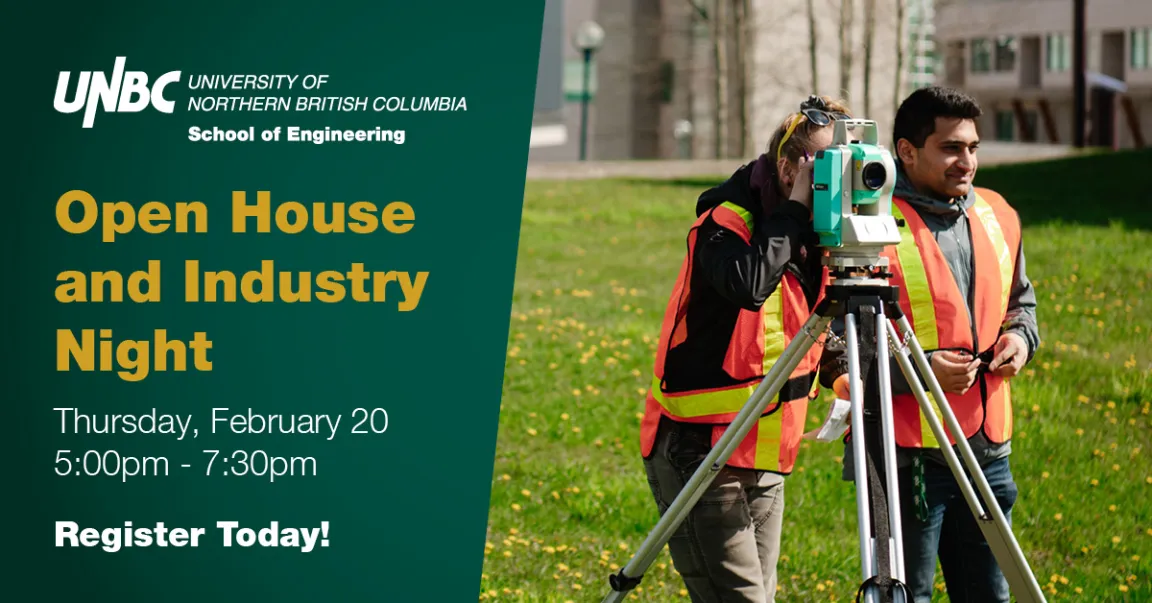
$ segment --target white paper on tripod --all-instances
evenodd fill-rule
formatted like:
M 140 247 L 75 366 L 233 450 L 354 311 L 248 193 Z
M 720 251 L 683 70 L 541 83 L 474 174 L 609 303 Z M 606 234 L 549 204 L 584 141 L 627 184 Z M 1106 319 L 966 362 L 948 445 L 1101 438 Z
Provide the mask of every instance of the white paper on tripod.
M 831 442 L 841 437 L 847 430 L 849 426 L 851 406 L 851 402 L 835 397 L 823 425 L 803 435 L 804 439 L 812 439 L 823 442 Z

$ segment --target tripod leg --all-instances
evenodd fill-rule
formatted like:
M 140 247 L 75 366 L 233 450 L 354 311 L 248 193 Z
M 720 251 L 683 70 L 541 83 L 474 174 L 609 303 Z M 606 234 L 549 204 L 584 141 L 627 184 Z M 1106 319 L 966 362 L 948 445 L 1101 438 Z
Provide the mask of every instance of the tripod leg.
M 794 340 L 789 344 L 738 414 L 666 511 L 630 560 L 618 573 L 610 576 L 611 590 L 603 600 L 605 603 L 621 601 L 640 581 L 643 575 L 675 531 L 687 516 L 739 444 L 752 428 L 779 391 L 832 319 L 813 312 Z
M 882 304 L 876 316 L 876 329 L 878 388 L 880 397 L 881 433 L 884 456 L 884 463 L 889 514 L 890 531 L 893 542 L 892 548 L 893 554 L 892 566 L 894 579 L 905 583 L 902 525 L 899 494 L 891 387 L 886 328 L 887 323 Z M 896 599 L 897 603 L 901 603 L 902 599 Z
M 862 378 L 860 366 L 856 317 L 851 311 L 844 315 L 846 344 L 848 355 L 849 383 L 851 410 L 851 426 L 856 494 L 859 549 L 861 564 L 862 579 L 866 581 L 872 578 L 876 573 L 874 555 L 871 542 L 871 522 L 866 461 Z M 865 603 L 876 603 L 873 595 L 870 591 L 865 593 Z
M 935 375 L 906 317 L 899 313 L 899 327 L 906 335 L 907 348 L 901 344 L 900 335 L 890 323 L 885 323 L 890 336 L 898 350 L 897 360 L 938 442 L 948 464 L 1002 571 L 1010 584 L 1013 595 L 1019 603 L 1046 602 L 1045 597 L 999 505 L 972 451 Z M 949 439 L 936 413 L 936 408 L 945 419 L 949 433 L 956 434 L 956 444 L 974 481 L 986 501 L 992 501 L 986 513 L 968 480 L 954 450 L 948 445 Z M 934 399 L 946 402 L 933 406 L 912 367 L 909 356 L 915 361 L 916 366 L 928 384 Z

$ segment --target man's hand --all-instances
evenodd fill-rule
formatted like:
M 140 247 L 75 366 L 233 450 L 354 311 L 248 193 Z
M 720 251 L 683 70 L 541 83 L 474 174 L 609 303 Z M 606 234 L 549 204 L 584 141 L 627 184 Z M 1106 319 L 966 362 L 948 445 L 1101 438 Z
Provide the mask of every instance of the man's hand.
M 945 393 L 965 394 L 974 382 L 980 365 L 980 360 L 966 353 L 959 353 L 951 351 L 940 351 L 932 353 L 930 362 L 933 372 Z
M 843 400 L 850 400 L 849 375 L 846 373 L 839 376 L 834 382 L 832 388 L 837 397 Z
M 1026 341 L 1020 335 L 1013 333 L 1005 333 L 997 340 L 994 351 L 994 357 L 988 368 L 989 372 L 998 376 L 1008 378 L 1016 376 L 1023 367 L 1027 359 L 1028 350 Z

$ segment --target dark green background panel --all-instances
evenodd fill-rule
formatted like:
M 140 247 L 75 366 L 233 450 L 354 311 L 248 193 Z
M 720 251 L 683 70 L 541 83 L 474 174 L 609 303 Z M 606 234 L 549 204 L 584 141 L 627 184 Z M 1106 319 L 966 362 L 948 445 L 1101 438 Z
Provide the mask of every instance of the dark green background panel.
M 5 183 L 3 327 L 4 507 L 12 526 L 6 532 L 5 601 L 464 601 L 476 598 L 480 575 L 539 45 L 543 2 L 500 3 L 434 2 L 187 4 L 159 7 L 152 3 L 20 4 L 5 8 Z M 183 260 L 200 259 L 203 268 L 244 272 L 271 258 L 284 271 L 348 270 L 355 261 L 369 269 L 431 273 L 417 311 L 398 313 L 394 299 L 382 304 L 184 304 Z M 330 81 L 318 91 L 268 91 L 277 95 L 467 97 L 467 111 L 408 113 L 187 112 L 188 78 L 195 74 L 327 74 Z M 416 210 L 415 226 L 408 234 L 336 235 L 232 234 L 229 210 L 233 190 L 270 190 L 276 201 L 406 201 Z M 108 373 L 55 372 L 55 331 L 59 328 L 111 328 L 117 338 L 148 338 L 157 327 L 180 339 L 204 330 L 212 341 L 213 372 L 158 372 L 135 384 Z M 71 188 L 87 190 L 99 201 L 202 201 L 209 206 L 209 233 L 150 235 L 137 231 L 112 244 L 61 232 L 54 220 L 54 201 Z M 183 81 L 168 89 L 177 113 L 98 114 L 93 129 L 81 129 L 82 114 L 57 114 L 51 106 L 59 71 L 111 71 L 118 55 L 127 56 L 127 69 L 159 74 L 182 69 Z M 55 275 L 64 270 L 139 270 L 151 259 L 162 261 L 162 304 L 57 304 Z M 202 548 L 128 548 L 116 553 L 52 546 L 57 519 L 97 528 L 162 521 L 170 527 L 209 527 Z M 185 138 L 188 127 L 293 126 L 406 129 L 407 143 L 192 143 Z M 58 405 L 99 413 L 191 413 L 200 437 L 180 441 L 161 435 L 78 436 L 59 433 Z M 340 413 L 343 417 L 338 436 L 209 434 L 212 407 L 272 413 Z M 330 546 L 306 554 L 285 548 L 221 548 L 214 525 L 218 520 L 308 528 L 330 521 Z M 128 479 L 55 476 L 53 462 L 59 449 L 168 457 L 170 476 Z M 204 476 L 207 449 L 315 457 L 319 475 L 275 481 L 238 477 Z M 389 430 L 380 436 L 348 434 L 356 407 L 388 409 Z

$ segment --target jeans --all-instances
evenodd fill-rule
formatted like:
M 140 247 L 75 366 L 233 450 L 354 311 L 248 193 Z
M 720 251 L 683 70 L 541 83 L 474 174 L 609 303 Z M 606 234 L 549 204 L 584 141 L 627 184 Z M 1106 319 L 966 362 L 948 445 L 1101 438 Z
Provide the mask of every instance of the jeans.
M 718 474 L 685 520 L 679 525 L 668 543 L 674 567 L 683 580 L 693 603 L 772 603 L 775 599 L 784 502 L 784 476 L 766 471 L 758 471 L 725 466 Z M 711 426 L 681 425 L 662 418 L 653 453 L 644 462 L 649 485 L 659 511 L 663 515 L 711 449 Z
M 923 463 L 925 492 L 928 510 L 926 522 L 917 518 L 911 468 L 901 468 L 899 483 L 901 501 L 906 580 L 915 603 L 931 603 L 937 555 L 939 559 L 949 599 L 953 603 L 1009 603 L 1009 586 L 949 467 L 927 460 Z M 1009 523 L 1018 492 L 1006 456 L 984 467 L 984 474 L 998 503 Z M 979 498 L 980 493 L 973 482 L 973 488 Z

